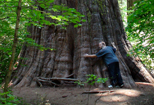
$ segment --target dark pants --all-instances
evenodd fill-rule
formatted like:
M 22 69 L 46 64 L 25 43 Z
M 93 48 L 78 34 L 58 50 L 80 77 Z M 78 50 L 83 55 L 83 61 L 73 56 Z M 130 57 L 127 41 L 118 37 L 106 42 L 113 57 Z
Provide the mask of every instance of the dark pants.
M 123 82 L 120 72 L 119 66 L 119 62 L 115 62 L 113 63 L 112 63 L 108 65 L 107 65 L 109 73 L 110 79 L 111 79 L 111 83 L 113 86 L 118 85 L 119 85 L 119 86 L 123 84 Z

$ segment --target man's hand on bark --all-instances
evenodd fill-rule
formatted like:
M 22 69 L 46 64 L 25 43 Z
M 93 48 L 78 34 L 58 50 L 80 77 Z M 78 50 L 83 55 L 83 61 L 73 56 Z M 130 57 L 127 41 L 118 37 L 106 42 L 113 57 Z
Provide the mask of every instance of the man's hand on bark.
M 85 54 L 82 56 L 86 58 L 86 57 L 90 57 L 88 55 L 90 54 Z
M 115 43 L 113 42 L 111 43 L 114 48 L 116 48 Z
M 86 58 L 88 58 L 86 57 L 93 58 L 98 57 L 94 54 L 89 55 L 91 54 L 86 54 L 82 56 Z

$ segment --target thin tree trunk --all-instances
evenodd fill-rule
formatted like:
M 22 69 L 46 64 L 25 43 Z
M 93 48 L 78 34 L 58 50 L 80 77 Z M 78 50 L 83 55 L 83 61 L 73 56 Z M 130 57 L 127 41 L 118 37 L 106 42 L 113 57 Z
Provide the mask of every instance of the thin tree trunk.
M 13 70 L 14 60 L 15 58 L 16 48 L 18 40 L 18 31 L 19 27 L 20 17 L 21 6 L 22 0 L 19 0 L 17 10 L 17 18 L 15 30 L 14 39 L 12 49 L 12 53 L 11 60 L 9 66 L 9 70 L 8 71 L 5 79 L 4 92 L 7 92 L 8 90 L 8 85 L 10 81 L 12 72 Z
M 123 80 L 124 80 L 125 86 L 130 88 L 135 86 L 135 80 L 141 81 L 145 81 L 154 83 L 154 80 L 140 61 L 136 61 L 134 57 L 128 57 L 127 53 L 131 47 L 130 43 L 127 40 L 123 25 L 117 0 L 78 0 L 78 2 L 73 0 L 56 0 L 54 4 L 59 4 L 63 3 L 70 7 L 78 8 L 76 9 L 85 16 L 86 22 L 82 23 L 82 26 L 78 28 L 74 28 L 72 23 L 67 28 L 67 30 L 63 30 L 59 27 L 51 26 L 45 26 L 41 29 L 34 26 L 28 28 L 31 33 L 31 38 L 35 39 L 37 43 L 41 44 L 45 47 L 55 48 L 56 50 L 52 51 L 46 50 L 48 51 L 41 51 L 33 47 L 23 47 L 23 52 L 22 50 L 21 56 L 29 59 L 25 60 L 21 60 L 21 64 L 27 66 L 18 66 L 18 70 L 16 74 L 13 79 L 13 84 L 19 87 L 24 86 L 36 86 L 36 77 L 62 77 L 60 78 L 66 77 L 71 74 L 74 74 L 74 78 L 78 79 L 82 81 L 86 81 L 87 77 L 85 76 L 88 74 L 94 74 L 100 77 L 104 78 L 108 77 L 108 73 L 102 59 L 95 58 L 97 59 L 85 58 L 81 56 L 87 53 L 92 54 L 97 53 L 98 49 L 98 45 L 99 41 L 105 41 L 109 47 L 113 41 L 117 48 L 116 54 L 118 58 L 120 63 L 120 67 Z M 108 81 L 104 84 L 95 84 L 99 87 L 104 87 L 110 84 L 110 81 Z
M 128 11 L 133 5 L 134 7 L 134 2 L 138 0 L 127 0 L 127 7 Z

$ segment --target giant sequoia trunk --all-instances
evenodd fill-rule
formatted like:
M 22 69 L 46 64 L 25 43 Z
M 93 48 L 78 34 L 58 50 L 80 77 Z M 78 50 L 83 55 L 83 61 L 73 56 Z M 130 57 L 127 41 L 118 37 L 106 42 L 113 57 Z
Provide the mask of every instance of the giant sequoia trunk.
M 109 47 L 113 41 L 116 46 L 117 50 L 116 54 L 119 60 L 122 77 L 124 81 L 126 87 L 135 87 L 135 81 L 144 81 L 153 83 L 154 79 L 153 79 L 139 59 L 137 59 L 134 57 L 127 56 L 127 53 L 131 47 L 130 43 L 127 41 L 121 17 L 117 0 L 55 0 L 55 4 L 65 3 L 68 7 L 75 8 L 84 15 L 87 22 L 82 23 L 82 27 L 74 28 L 72 23 L 67 28 L 67 30 L 63 30 L 59 27 L 51 26 L 45 26 L 41 29 L 34 26 L 28 28 L 31 33 L 30 37 L 36 40 L 36 42 L 44 46 L 45 47 L 49 47 L 57 49 L 53 51 L 46 50 L 48 51 L 41 51 L 34 47 L 30 47 L 24 46 L 20 57 L 28 58 L 20 61 L 20 65 L 17 70 L 17 72 L 14 77 L 13 80 L 14 85 L 21 87 L 22 86 L 36 86 L 36 77 L 43 77 L 47 78 L 56 77 L 63 78 L 61 77 L 66 77 L 71 74 L 74 74 L 73 78 L 80 79 L 78 80 L 85 81 L 86 79 L 86 74 L 94 74 L 100 77 L 104 78 L 108 77 L 108 73 L 105 69 L 106 67 L 101 59 L 83 58 L 82 56 L 87 53 L 92 54 L 96 53 L 98 50 L 98 41 L 105 41 Z M 96 86 L 103 87 L 110 84 L 109 81 L 104 84 L 96 84 Z

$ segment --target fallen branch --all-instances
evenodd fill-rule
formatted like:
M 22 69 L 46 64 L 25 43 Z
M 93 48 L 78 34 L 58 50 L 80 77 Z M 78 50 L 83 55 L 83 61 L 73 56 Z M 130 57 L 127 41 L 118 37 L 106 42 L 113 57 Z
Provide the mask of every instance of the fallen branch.
M 100 93 L 104 93 L 109 92 L 110 93 L 115 91 L 111 90 L 97 90 L 95 91 L 88 91 L 81 93 L 84 94 L 93 94 Z
M 135 82 L 136 85 L 144 85 L 153 86 L 154 88 L 154 84 L 152 83 L 140 82 Z
M 71 74 L 64 78 L 70 78 L 74 76 L 74 72 L 73 74 Z
M 72 81 L 78 81 L 78 79 L 65 78 L 49 78 L 39 77 L 38 79 L 51 80 L 59 80 Z
M 49 83 L 56 86 L 61 86 L 51 81 L 49 81 L 38 79 L 37 81 L 40 85 L 41 87 L 42 85 L 43 84 L 40 82 L 44 82 Z
M 74 81 L 78 81 L 78 79 L 66 78 L 46 78 L 42 77 L 38 77 L 37 76 L 36 81 L 42 88 L 42 83 L 46 83 L 51 84 L 55 86 L 59 86 L 57 87 L 65 85 L 63 86 L 67 86 L 66 85 L 70 86 L 68 85 L 75 86 Z M 71 74 L 71 76 L 72 76 L 72 75 Z M 58 84 L 57 85 L 57 83 L 58 83 Z

